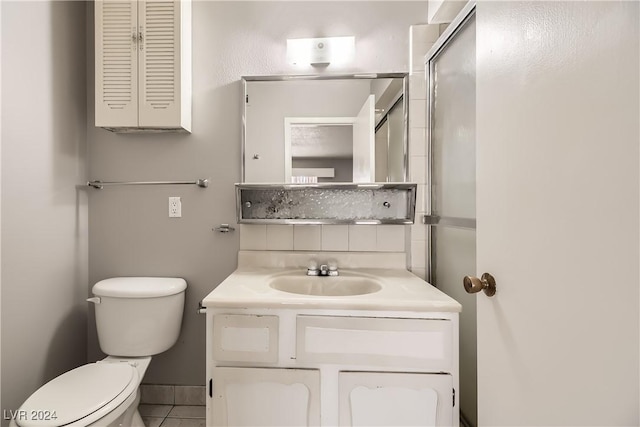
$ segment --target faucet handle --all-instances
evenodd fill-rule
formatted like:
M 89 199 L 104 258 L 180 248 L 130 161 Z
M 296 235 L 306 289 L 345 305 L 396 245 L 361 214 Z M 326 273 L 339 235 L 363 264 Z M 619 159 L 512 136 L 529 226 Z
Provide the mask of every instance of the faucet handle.
M 318 266 L 316 261 L 314 260 L 310 260 L 308 264 L 307 273 L 308 276 L 318 276 L 319 274 Z
M 339 275 L 337 261 L 333 260 L 329 260 L 331 261 L 328 261 L 328 270 L 329 270 L 327 274 L 329 276 L 337 276 Z

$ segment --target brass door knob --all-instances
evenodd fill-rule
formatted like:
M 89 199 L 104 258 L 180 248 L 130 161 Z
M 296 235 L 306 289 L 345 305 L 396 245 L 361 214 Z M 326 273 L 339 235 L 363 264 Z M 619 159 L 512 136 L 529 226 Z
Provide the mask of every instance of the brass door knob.
M 483 290 L 485 294 L 490 297 L 496 294 L 496 283 L 494 278 L 490 273 L 485 273 L 479 278 L 472 276 L 465 276 L 463 280 L 463 284 L 465 289 L 467 293 L 476 293 Z

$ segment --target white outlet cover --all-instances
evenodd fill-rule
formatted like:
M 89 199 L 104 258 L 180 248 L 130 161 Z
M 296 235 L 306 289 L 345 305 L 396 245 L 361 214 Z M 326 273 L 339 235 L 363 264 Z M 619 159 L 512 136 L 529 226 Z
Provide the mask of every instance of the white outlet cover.
M 172 218 L 180 218 L 181 216 L 181 198 L 179 197 L 169 197 L 169 217 Z

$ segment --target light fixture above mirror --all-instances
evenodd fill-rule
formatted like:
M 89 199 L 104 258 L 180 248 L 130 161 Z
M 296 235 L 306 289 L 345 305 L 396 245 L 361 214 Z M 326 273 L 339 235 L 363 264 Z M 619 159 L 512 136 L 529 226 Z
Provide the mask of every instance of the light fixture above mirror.
M 355 37 L 351 36 L 346 36 L 342 37 L 306 38 L 291 39 L 287 39 L 287 62 L 294 65 L 326 66 L 330 64 L 337 65 L 342 65 L 352 61 L 355 54 Z

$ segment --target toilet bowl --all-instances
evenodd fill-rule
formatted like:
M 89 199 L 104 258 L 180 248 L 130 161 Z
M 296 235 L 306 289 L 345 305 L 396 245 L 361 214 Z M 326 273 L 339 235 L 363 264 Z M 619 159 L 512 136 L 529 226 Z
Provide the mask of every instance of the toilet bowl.
M 12 416 L 10 427 L 98 426 L 143 427 L 143 422 L 137 409 L 140 398 L 139 386 L 151 361 L 151 356 L 162 352 L 174 345 L 179 335 L 184 304 L 185 280 L 175 278 L 114 278 L 98 282 L 93 288 L 94 297 L 88 300 L 96 304 L 96 320 L 100 347 L 108 356 L 103 360 L 78 367 L 53 379 L 34 392 Z

